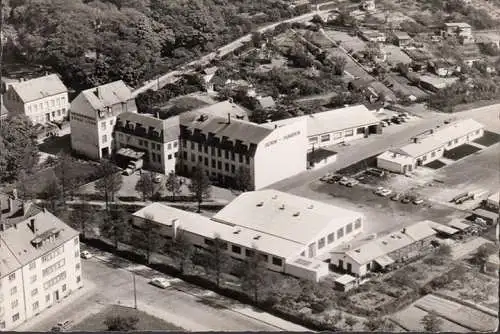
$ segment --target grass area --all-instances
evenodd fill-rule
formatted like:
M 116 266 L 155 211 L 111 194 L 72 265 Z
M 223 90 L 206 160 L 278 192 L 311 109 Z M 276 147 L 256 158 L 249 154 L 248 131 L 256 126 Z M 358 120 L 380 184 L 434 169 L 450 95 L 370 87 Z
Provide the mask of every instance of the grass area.
M 473 141 L 476 143 L 486 146 L 491 146 L 499 142 L 500 142 L 500 134 L 494 132 L 488 131 L 484 131 L 484 133 L 482 137 L 475 140 Z
M 425 165 L 425 166 L 436 170 L 441 168 L 447 165 L 445 164 L 439 160 L 435 160 L 431 162 Z
M 457 147 L 444 153 L 445 158 L 451 159 L 456 161 L 481 150 L 481 149 L 475 146 L 465 144 Z
M 161 330 L 162 331 L 184 331 L 184 329 L 162 320 L 139 310 L 127 307 L 115 305 L 110 305 L 97 314 L 91 315 L 75 326 L 70 330 L 75 331 L 105 331 L 107 328 L 104 322 L 108 316 L 118 316 L 127 317 L 134 316 L 140 320 L 137 325 L 137 329 L 143 331 Z

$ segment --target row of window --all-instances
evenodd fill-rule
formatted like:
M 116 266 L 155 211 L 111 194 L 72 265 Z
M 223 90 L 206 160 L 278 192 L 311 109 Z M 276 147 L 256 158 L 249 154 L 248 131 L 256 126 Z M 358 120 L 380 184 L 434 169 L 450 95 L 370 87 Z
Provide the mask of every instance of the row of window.
M 326 238 L 326 242 L 324 237 L 318 240 L 318 249 L 325 247 L 326 243 L 330 244 L 334 242 L 335 240 L 335 232 L 331 232 Z M 343 237 L 343 236 L 352 233 L 353 229 L 353 223 L 350 223 L 345 226 L 345 235 L 344 233 L 344 227 L 341 228 L 337 230 L 336 235 L 337 233 L 337 240 Z M 358 229 L 361 228 L 361 219 L 357 219 L 354 224 L 354 229 Z
M 224 150 L 219 148 L 211 147 L 210 146 L 210 151 L 208 146 L 209 145 L 203 145 L 200 143 L 197 144 L 197 151 L 201 153 L 209 154 L 209 150 L 211 156 L 223 157 L 222 156 L 224 151 L 224 158 L 228 160 L 236 161 L 236 154 L 234 151 Z M 238 159 L 240 163 L 243 163 L 244 159 L 246 164 L 249 164 L 250 162 L 249 156 L 241 154 L 238 154 Z M 191 141 L 191 150 L 194 151 L 195 149 L 195 143 Z
M 42 276 L 44 277 L 51 274 L 55 271 L 65 266 L 65 260 L 64 258 L 62 259 L 48 267 L 42 270 Z
M 56 257 L 64 252 L 64 244 L 53 251 L 43 256 L 42 257 L 42 263 L 48 262 L 49 261 Z
M 86 116 L 80 115 L 73 113 L 71 113 L 70 116 L 70 121 L 76 121 L 94 126 L 97 124 L 95 120 L 91 118 Z
M 211 159 L 211 168 L 222 170 L 222 161 L 216 161 L 215 159 Z M 236 167 L 234 164 L 224 163 L 224 170 L 227 172 L 231 171 L 231 173 L 235 173 L 236 171 Z M 203 158 L 202 156 L 198 156 L 198 162 L 202 163 L 202 161 L 207 168 L 209 165 L 209 161 L 207 157 Z M 192 162 L 196 162 L 196 158 L 195 154 L 191 154 L 191 160 Z
M 101 130 L 106 130 L 107 126 L 107 121 L 103 121 L 99 123 L 101 124 Z M 109 120 L 109 126 L 112 127 L 113 125 L 113 119 Z
M 242 247 L 237 245 L 232 244 L 234 245 L 231 245 L 231 252 L 235 254 L 242 255 Z M 282 266 L 283 263 L 281 258 L 276 257 L 272 255 L 272 264 L 278 266 Z M 255 253 L 253 252 L 255 251 L 247 248 L 245 250 L 245 256 L 248 257 L 253 257 Z M 268 254 L 259 253 L 259 255 L 264 262 L 268 262 L 269 258 Z M 213 246 L 214 245 L 214 241 L 210 239 L 205 238 L 204 243 L 209 246 Z M 223 250 L 228 250 L 228 248 L 227 243 L 226 243 L 221 244 Z
M 56 276 L 44 283 L 44 289 L 46 290 L 50 288 L 61 281 L 65 279 L 66 279 L 67 273 L 66 275 L 66 271 L 63 271 L 63 272 Z
M 50 108 L 59 107 L 62 105 L 64 108 L 66 99 L 65 97 L 61 97 L 59 98 L 50 100 L 50 105 L 48 101 L 30 104 L 27 107 L 28 113 L 32 112 L 32 110 L 35 114 L 36 112 L 45 110 L 49 109 L 49 104 Z
M 144 147 L 149 148 L 150 145 L 153 150 L 161 151 L 162 147 L 162 144 L 154 142 L 149 142 L 148 140 L 142 139 L 138 139 L 138 145 Z M 167 150 L 171 150 L 177 148 L 178 146 L 178 142 L 176 139 L 175 141 L 166 144 Z M 126 135 L 122 133 L 118 133 L 118 138 L 121 139 L 125 139 L 127 135 Z
M 331 134 L 325 134 L 320 136 L 320 141 L 323 142 L 327 142 L 331 140 L 337 140 L 343 137 L 349 137 L 354 135 L 354 130 L 347 130 L 343 132 L 338 132 Z M 314 136 L 309 138 L 309 143 L 317 143 L 318 141 L 318 136 Z

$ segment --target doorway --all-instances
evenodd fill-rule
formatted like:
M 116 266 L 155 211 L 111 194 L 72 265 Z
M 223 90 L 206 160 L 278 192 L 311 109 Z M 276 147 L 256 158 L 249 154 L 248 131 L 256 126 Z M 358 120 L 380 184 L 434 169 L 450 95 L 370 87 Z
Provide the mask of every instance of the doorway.
M 53 296 L 53 300 L 57 302 L 58 302 L 60 298 L 59 296 L 59 292 L 57 289 L 55 292 L 54 290 Z
M 106 147 L 101 149 L 101 154 L 102 158 L 109 158 L 109 153 L 110 155 L 109 148 L 110 147 Z

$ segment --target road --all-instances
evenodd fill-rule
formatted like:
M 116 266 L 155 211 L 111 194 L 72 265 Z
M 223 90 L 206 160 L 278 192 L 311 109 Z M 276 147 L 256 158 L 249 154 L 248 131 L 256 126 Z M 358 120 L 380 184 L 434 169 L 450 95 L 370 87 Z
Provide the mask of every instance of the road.
M 138 88 L 133 92 L 133 97 L 150 89 L 155 90 L 161 88 L 170 83 L 176 82 L 181 75 L 186 74 L 193 73 L 195 70 L 189 69 L 199 65 L 205 66 L 218 56 L 219 57 L 223 57 L 241 47 L 247 42 L 251 40 L 252 34 L 247 34 L 217 49 L 217 51 L 210 53 L 181 67 L 181 70 L 176 70 L 165 74 L 156 79 L 148 81 L 142 86 Z M 273 29 L 281 23 L 289 23 L 306 21 L 311 19 L 315 15 L 321 15 L 329 13 L 332 10 L 318 10 L 320 6 L 317 6 L 315 11 L 296 17 L 265 26 L 257 30 L 258 32 L 262 33 Z
M 308 329 L 275 317 L 265 312 L 256 311 L 249 307 L 186 283 L 175 279 L 171 287 L 164 290 L 152 286 L 148 283 L 150 278 L 156 276 L 168 277 L 142 265 L 137 265 L 104 252 L 95 252 L 96 256 L 88 260 L 82 260 L 82 264 L 86 288 L 81 290 L 80 295 L 43 312 L 36 318 L 22 325 L 16 330 L 29 331 L 48 331 L 56 323 L 61 320 L 70 319 L 74 321 L 74 328 L 78 329 L 78 323 L 87 317 L 98 312 L 110 304 L 119 304 L 125 306 L 134 307 L 133 280 L 132 272 L 136 273 L 136 285 L 138 309 L 190 331 L 304 331 Z

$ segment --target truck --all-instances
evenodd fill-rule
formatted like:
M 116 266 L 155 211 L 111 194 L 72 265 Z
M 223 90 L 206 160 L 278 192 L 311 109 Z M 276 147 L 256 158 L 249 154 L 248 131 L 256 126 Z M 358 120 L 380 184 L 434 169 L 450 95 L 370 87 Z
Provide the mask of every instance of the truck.
M 142 169 L 143 165 L 143 159 L 138 159 L 136 160 L 131 160 L 127 166 L 127 167 L 123 172 L 124 175 L 131 175 L 136 171 Z

